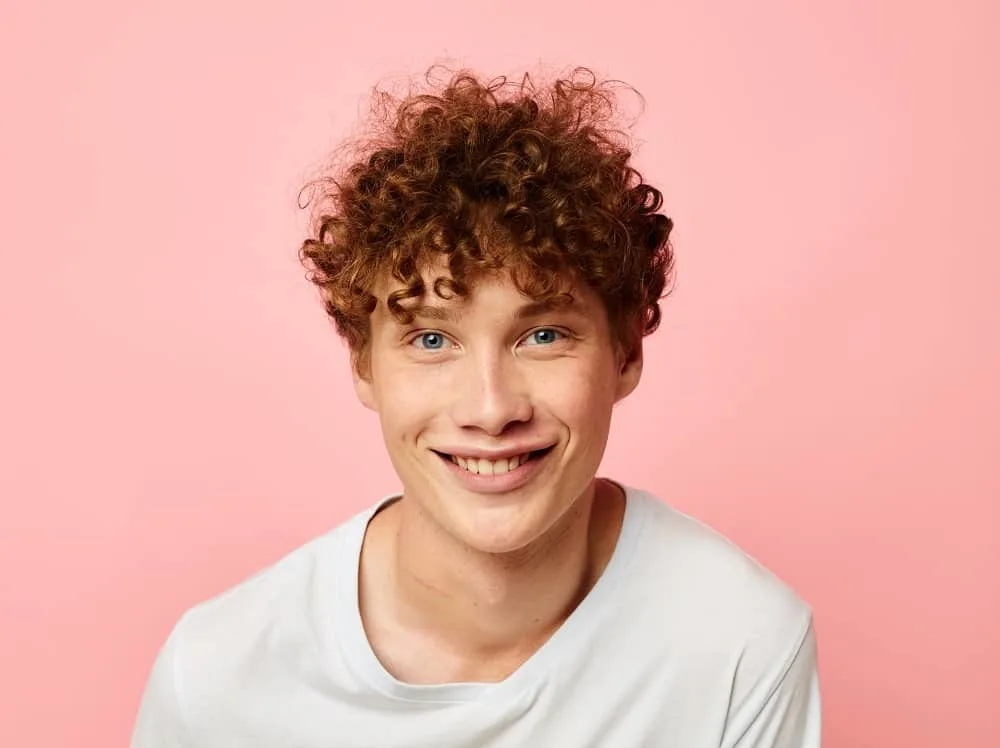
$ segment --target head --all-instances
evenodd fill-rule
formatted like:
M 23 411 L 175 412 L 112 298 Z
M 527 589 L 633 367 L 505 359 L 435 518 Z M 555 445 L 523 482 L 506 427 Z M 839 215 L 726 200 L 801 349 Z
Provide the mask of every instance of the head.
M 342 169 L 313 183 L 317 209 L 314 233 L 302 246 L 301 256 L 350 352 L 356 390 L 362 403 L 379 414 L 387 449 L 409 499 L 441 530 L 466 545 L 489 553 L 519 550 L 542 538 L 592 486 L 606 445 L 613 406 L 636 388 L 642 369 L 642 339 L 660 323 L 659 303 L 672 271 L 671 221 L 660 212 L 662 197 L 630 164 L 631 154 L 614 127 L 616 103 L 611 86 L 580 70 L 547 86 L 498 79 L 484 83 L 468 72 L 455 75 L 436 88 L 399 99 L 379 95 L 367 138 Z

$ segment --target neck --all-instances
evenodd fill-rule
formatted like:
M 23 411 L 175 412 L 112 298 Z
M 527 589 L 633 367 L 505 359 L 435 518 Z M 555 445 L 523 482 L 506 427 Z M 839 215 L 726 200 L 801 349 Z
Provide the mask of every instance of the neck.
M 619 534 L 624 502 L 619 490 L 610 484 L 595 482 L 544 536 L 525 548 L 509 554 L 485 554 L 468 548 L 441 533 L 404 500 L 400 502 L 396 530 L 394 566 L 400 612 L 409 624 L 421 629 L 445 632 L 453 648 L 471 658 L 527 656 L 545 641 L 567 618 L 602 574 Z

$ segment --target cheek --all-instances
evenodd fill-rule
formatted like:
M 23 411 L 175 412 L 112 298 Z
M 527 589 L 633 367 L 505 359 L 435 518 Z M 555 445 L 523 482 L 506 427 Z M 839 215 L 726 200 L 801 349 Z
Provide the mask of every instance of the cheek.
M 546 387 L 545 401 L 553 414 L 569 426 L 588 431 L 594 431 L 595 435 L 603 430 L 604 423 L 609 420 L 613 405 L 614 389 L 605 372 L 593 369 L 586 369 L 566 373 L 550 382 Z
M 395 432 L 412 432 L 440 412 L 442 407 L 442 393 L 447 391 L 435 377 L 418 377 L 401 369 L 381 377 L 378 381 L 379 410 L 383 426 Z

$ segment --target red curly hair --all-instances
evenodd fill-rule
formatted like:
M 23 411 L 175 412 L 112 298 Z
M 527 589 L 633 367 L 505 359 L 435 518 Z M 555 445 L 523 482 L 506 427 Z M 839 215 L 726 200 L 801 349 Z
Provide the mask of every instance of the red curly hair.
M 660 212 L 663 196 L 630 165 L 631 152 L 614 125 L 616 105 L 611 82 L 600 82 L 588 69 L 580 68 L 546 86 L 537 87 L 528 75 L 518 83 L 502 77 L 485 82 L 467 70 L 455 73 L 430 93 L 413 92 L 399 99 L 377 90 L 367 140 L 351 149 L 348 165 L 311 183 L 315 211 L 312 235 L 303 242 L 299 254 L 310 281 L 320 288 L 326 310 L 350 348 L 356 372 L 367 372 L 371 314 L 378 302 L 372 288 L 387 275 L 404 285 L 386 300 L 389 311 L 406 324 L 411 320 L 405 301 L 421 299 L 427 291 L 423 273 L 443 261 L 449 272 L 432 283 L 432 290 L 443 298 L 467 295 L 477 274 L 506 269 L 520 291 L 538 300 L 561 294 L 569 277 L 583 281 L 603 300 L 615 342 L 630 351 L 660 324 L 660 304 L 672 272 L 671 220 Z

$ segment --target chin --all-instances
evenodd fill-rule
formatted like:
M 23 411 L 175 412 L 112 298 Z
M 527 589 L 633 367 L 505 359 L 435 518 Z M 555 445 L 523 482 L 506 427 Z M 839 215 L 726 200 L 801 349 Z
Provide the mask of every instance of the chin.
M 472 536 L 460 537 L 461 541 L 470 549 L 480 554 L 498 556 L 512 554 L 519 552 L 531 545 L 533 541 L 538 539 L 538 534 L 526 537 L 480 537 Z
M 525 501 L 507 503 L 496 503 L 491 506 L 463 507 L 456 514 L 452 514 L 451 529 L 453 535 L 466 546 L 478 552 L 497 555 L 518 552 L 529 546 L 547 533 L 558 519 L 559 513 L 551 510 L 546 511 L 530 500 Z

